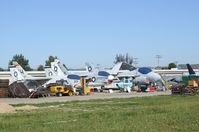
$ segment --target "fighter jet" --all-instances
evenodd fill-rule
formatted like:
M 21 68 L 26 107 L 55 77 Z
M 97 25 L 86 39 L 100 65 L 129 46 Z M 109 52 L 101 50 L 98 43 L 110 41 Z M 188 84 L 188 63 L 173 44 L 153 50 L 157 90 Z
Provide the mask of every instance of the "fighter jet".
M 29 83 L 27 84 L 31 83 L 35 85 L 39 85 L 40 83 L 43 87 L 47 87 L 49 86 L 57 81 L 63 80 L 66 85 L 71 85 L 73 86 L 77 84 L 78 83 L 78 79 L 80 79 L 81 78 L 77 75 L 72 75 L 65 76 L 67 75 L 61 75 L 57 76 L 56 74 L 51 68 L 47 67 L 45 69 L 46 73 L 46 77 L 35 77 L 28 75 L 26 71 L 16 62 L 15 63 L 14 61 L 12 66 L 10 66 L 11 78 L 11 83 L 16 82 L 20 82 Z M 70 78 L 70 76 L 74 77 L 72 78 Z
M 56 83 L 58 81 L 63 80 L 66 85 L 70 85 L 74 87 L 79 86 L 79 84 L 80 76 L 76 75 L 72 75 L 64 74 L 64 73 L 59 66 L 55 66 L 53 71 L 52 67 L 45 67 L 45 69 L 46 77 L 51 78 L 51 79 L 43 85 L 46 87 L 47 87 L 51 85 L 52 84 Z
M 137 77 L 137 76 L 134 70 L 137 69 L 131 65 L 128 64 L 123 62 L 118 62 L 120 63 L 117 63 L 114 67 L 109 70 L 101 71 L 99 71 L 99 75 L 104 76 L 108 76 L 109 79 L 119 78 L 130 77 Z
M 133 83 L 146 84 L 152 82 L 157 82 L 160 87 L 160 85 L 165 85 L 163 80 L 161 76 L 157 73 L 154 72 L 151 68 L 145 67 L 136 68 L 129 64 L 122 62 L 118 62 L 111 70 L 101 71 L 98 73 L 103 76 L 107 76 L 108 80 L 114 79 L 117 78 L 120 80 L 123 80 L 125 78 L 129 78 L 131 77 L 133 79 Z M 104 74 L 101 74 L 102 73 Z
M 46 77 L 34 77 L 30 75 L 28 75 L 26 71 L 15 61 L 14 61 L 10 67 L 11 79 L 11 83 L 17 81 L 33 80 L 38 81 L 46 81 L 51 79 L 52 78 Z
M 94 82 L 97 80 L 98 74 L 98 70 L 94 68 L 95 67 L 87 63 L 86 64 L 86 70 L 69 70 L 60 62 L 61 61 L 57 59 L 53 62 L 51 62 L 51 68 L 55 74 L 55 75 L 60 76 L 66 76 L 70 79 L 74 79 L 79 80 L 81 76 L 85 76 L 91 79 L 93 83 Z
M 10 66 L 10 73 L 11 75 L 10 86 L 12 86 L 19 83 L 19 84 L 23 83 L 29 91 L 29 92 L 33 92 L 34 90 L 34 92 L 38 90 L 47 92 L 49 91 L 45 91 L 44 87 L 41 85 L 44 84 L 49 80 L 52 78 L 44 77 L 35 77 L 28 75 L 26 71 L 16 62 L 12 62 L 13 65 Z
M 49 68 L 45 68 L 46 73 L 46 77 L 47 76 L 52 78 L 51 83 L 54 79 L 55 80 L 63 78 L 67 78 L 68 80 L 68 82 L 72 83 L 74 87 L 77 86 L 79 86 L 80 82 L 80 78 L 82 77 L 86 77 L 90 79 L 90 82 L 87 84 L 90 86 L 100 86 L 104 84 L 104 77 L 100 76 L 98 76 L 98 70 L 93 67 L 93 66 L 86 63 L 86 70 L 69 70 L 60 62 L 61 61 L 57 59 L 53 62 L 51 62 L 51 67 Z

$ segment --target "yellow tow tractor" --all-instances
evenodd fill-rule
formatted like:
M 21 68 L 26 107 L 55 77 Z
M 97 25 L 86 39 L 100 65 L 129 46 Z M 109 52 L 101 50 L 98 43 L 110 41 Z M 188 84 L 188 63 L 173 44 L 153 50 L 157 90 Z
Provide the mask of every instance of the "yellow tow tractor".
M 90 79 L 85 76 L 81 76 L 80 81 L 80 83 L 81 87 L 76 90 L 78 91 L 80 95 L 90 95 L 91 91 L 91 89 L 88 85 L 88 83 L 92 80 Z
M 51 90 L 52 95 L 61 96 L 65 95 L 69 96 L 73 96 L 77 94 L 74 92 L 74 90 L 71 85 L 67 85 L 69 84 L 64 80 L 59 80 L 61 81 L 56 81 L 56 83 L 51 85 L 50 88 L 50 92 Z

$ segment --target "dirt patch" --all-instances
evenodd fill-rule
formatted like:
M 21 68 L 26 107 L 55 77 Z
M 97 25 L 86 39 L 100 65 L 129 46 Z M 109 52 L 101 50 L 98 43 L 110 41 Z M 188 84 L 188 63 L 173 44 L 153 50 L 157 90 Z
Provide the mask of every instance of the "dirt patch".
M 15 108 L 12 106 L 6 103 L 2 103 L 1 101 L 0 106 L 0 114 L 13 113 L 15 113 Z
M 26 106 L 16 107 L 15 106 L 15 110 L 18 111 L 27 111 L 36 110 L 40 108 L 35 106 L 29 105 L 24 105 Z

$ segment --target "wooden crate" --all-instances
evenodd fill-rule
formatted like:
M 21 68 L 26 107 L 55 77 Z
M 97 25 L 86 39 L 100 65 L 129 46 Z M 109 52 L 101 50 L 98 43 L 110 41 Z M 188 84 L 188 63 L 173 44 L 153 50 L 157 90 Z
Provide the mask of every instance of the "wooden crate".
M 1 99 L 3 97 L 8 97 L 8 88 L 0 88 L 0 95 Z
M 8 97 L 8 90 L 9 84 L 9 80 L 0 80 L 0 98 L 4 97 Z

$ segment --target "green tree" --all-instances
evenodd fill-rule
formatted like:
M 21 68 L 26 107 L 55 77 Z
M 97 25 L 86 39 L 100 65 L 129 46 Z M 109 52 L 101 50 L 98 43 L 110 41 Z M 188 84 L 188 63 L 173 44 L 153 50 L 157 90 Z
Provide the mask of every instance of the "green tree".
M 114 64 L 115 62 L 115 64 L 119 62 L 124 62 L 132 65 L 133 63 L 133 57 L 129 56 L 129 55 L 127 52 L 126 55 L 121 54 L 117 54 L 115 58 Z
M 44 71 L 44 66 L 43 65 L 39 65 L 37 69 L 37 71 Z
M 54 56 L 50 56 L 49 55 L 48 60 L 45 61 L 45 66 L 51 66 L 51 62 L 54 62 L 55 59 L 58 59 L 58 57 Z
M 21 65 L 22 68 L 26 71 L 31 71 L 32 69 L 29 65 L 29 60 L 25 58 L 22 54 L 15 54 L 17 55 L 13 56 L 12 60 L 9 61 L 9 65 L 12 65 L 12 62 L 15 61 L 20 65 Z
M 2 68 L 0 68 L 0 71 L 4 71 L 4 69 Z
M 168 65 L 168 69 L 175 68 L 177 67 L 175 63 L 171 63 Z

